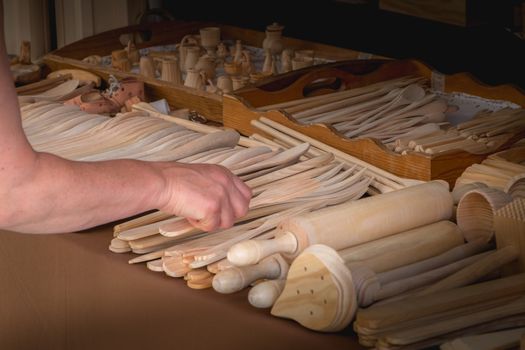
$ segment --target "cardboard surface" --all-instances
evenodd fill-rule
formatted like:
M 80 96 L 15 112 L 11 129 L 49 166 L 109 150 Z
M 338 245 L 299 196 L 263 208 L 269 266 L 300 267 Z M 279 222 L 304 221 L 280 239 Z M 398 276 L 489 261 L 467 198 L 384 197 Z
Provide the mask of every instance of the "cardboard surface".
M 234 349 L 362 349 L 350 327 L 340 333 L 330 334 L 318 333 L 304 328 L 292 321 L 272 317 L 267 310 L 254 309 L 247 301 L 247 290 L 231 295 L 222 295 L 212 290 L 192 290 L 185 285 L 184 281 L 149 271 L 143 264 L 129 266 L 127 262 L 133 254 L 116 254 L 107 250 L 112 236 L 112 226 L 105 226 L 81 233 L 54 235 L 27 235 L 0 231 L 0 349 L 54 349 L 99 349 Z

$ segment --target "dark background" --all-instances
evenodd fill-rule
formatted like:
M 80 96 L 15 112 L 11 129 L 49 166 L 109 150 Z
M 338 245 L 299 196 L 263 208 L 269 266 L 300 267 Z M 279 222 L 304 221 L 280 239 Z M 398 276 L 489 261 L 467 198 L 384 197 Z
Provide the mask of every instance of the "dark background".
M 452 25 L 387 11 L 380 10 L 377 1 L 370 1 L 359 3 L 347 1 L 321 0 L 299 1 L 272 0 L 260 1 L 199 1 L 195 0 L 175 1 L 163 0 L 163 7 L 177 19 L 208 20 L 264 31 L 267 24 L 277 22 L 285 26 L 283 35 L 311 41 L 315 41 L 392 58 L 413 58 L 421 60 L 442 73 L 470 72 L 482 82 L 492 85 L 510 83 L 525 89 L 525 48 L 523 40 L 512 32 L 521 30 L 521 23 L 517 20 L 513 10 L 522 3 L 517 0 L 472 1 L 475 6 L 467 6 L 467 18 L 475 20 L 466 27 Z

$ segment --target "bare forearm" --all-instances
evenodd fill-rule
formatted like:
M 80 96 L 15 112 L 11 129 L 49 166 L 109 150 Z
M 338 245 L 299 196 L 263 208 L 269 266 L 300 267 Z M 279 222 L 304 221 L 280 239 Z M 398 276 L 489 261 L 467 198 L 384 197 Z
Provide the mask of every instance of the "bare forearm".
M 204 230 L 230 227 L 236 219 L 246 213 L 252 192 L 242 181 L 223 167 L 201 164 L 191 165 L 169 162 L 152 163 L 129 160 L 119 160 L 103 162 L 73 162 L 48 154 L 35 152 L 26 138 L 22 127 L 16 93 L 11 76 L 3 39 L 3 18 L 2 1 L 0 2 L 0 228 L 29 233 L 70 232 L 98 225 L 153 209 L 158 209 L 188 218 L 192 224 Z
M 37 152 L 33 167 L 28 167 L 30 171 L 20 174 L 16 180 L 11 182 L 2 195 L 4 207 L 0 216 L 0 222 L 4 228 L 21 232 L 35 232 L 42 233 L 75 231 L 126 217 L 152 209 L 158 208 L 163 205 L 161 196 L 166 184 L 162 172 L 162 163 L 150 163 L 128 160 L 120 160 L 104 162 L 74 162 L 65 160 L 49 154 Z M 11 174 L 4 174 L 4 180 Z

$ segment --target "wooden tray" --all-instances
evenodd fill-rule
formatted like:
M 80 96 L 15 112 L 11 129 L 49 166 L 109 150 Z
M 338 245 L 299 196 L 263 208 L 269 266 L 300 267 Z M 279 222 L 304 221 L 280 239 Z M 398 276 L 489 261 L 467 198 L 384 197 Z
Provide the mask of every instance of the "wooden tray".
M 150 100 L 165 98 L 172 107 L 179 108 L 192 108 L 209 119 L 220 122 L 222 118 L 222 97 L 215 94 L 156 79 L 148 79 L 136 74 L 122 72 L 111 68 L 87 64 L 80 60 L 90 55 L 98 55 L 103 56 L 110 55 L 112 51 L 124 48 L 121 37 L 133 37 L 143 40 L 135 46 L 141 48 L 178 43 L 186 34 L 198 34 L 200 28 L 208 26 L 220 26 L 222 39 L 240 39 L 244 44 L 261 48 L 266 33 L 248 29 L 208 22 L 200 21 L 187 22 L 183 21 L 169 21 L 159 23 L 130 26 L 109 31 L 83 39 L 63 47 L 45 56 L 43 60 L 50 70 L 55 70 L 67 68 L 76 68 L 88 70 L 99 75 L 106 81 L 110 73 L 119 78 L 130 76 L 140 77 L 145 83 L 146 94 Z M 335 61 L 360 58 L 364 54 L 356 51 L 292 38 L 282 37 L 285 47 L 316 50 L 316 57 Z
M 434 71 L 422 62 L 415 60 L 356 60 L 333 63 L 304 69 L 277 76 L 256 85 L 238 90 L 233 94 L 224 96 L 223 125 L 236 129 L 247 136 L 255 132 L 250 123 L 251 120 L 264 116 L 343 151 L 400 176 L 423 180 L 444 179 L 452 185 L 465 168 L 486 158 L 489 154 L 473 154 L 458 149 L 433 156 L 421 154 L 400 155 L 391 151 L 374 139 L 366 139 L 352 140 L 345 138 L 332 128 L 323 124 L 305 126 L 298 123 L 286 113 L 279 110 L 271 110 L 267 112 L 261 112 L 254 109 L 259 106 L 278 103 L 309 96 L 329 93 L 335 90 L 348 89 L 411 74 L 421 75 L 432 81 L 435 89 L 447 92 L 461 92 L 489 99 L 505 100 L 525 107 L 525 93 L 512 85 L 490 86 L 484 85 L 468 74 L 462 73 L 446 76 Z M 525 135 L 518 133 L 495 151 L 503 150 Z

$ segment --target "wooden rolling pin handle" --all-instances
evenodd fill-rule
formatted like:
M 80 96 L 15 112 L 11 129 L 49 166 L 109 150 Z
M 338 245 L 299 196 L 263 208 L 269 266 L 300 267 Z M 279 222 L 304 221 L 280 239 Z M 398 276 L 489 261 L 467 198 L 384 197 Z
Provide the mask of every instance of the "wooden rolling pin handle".
M 280 261 L 273 256 L 271 256 L 263 260 L 259 263 L 255 265 L 240 267 L 235 266 L 220 272 L 214 276 L 212 284 L 213 288 L 219 293 L 228 294 L 240 291 L 258 279 L 275 279 L 281 277 L 282 269 Z
M 297 249 L 297 239 L 292 233 L 288 232 L 278 237 L 268 240 L 249 240 L 238 243 L 232 246 L 227 253 L 227 259 L 236 266 L 245 266 L 252 265 L 257 263 L 266 257 L 276 253 L 284 253 L 293 254 Z
M 272 307 L 284 288 L 286 279 L 276 279 L 274 280 L 269 280 L 261 282 L 251 288 L 250 292 L 248 294 L 248 300 L 251 305 L 258 308 L 268 308 Z

